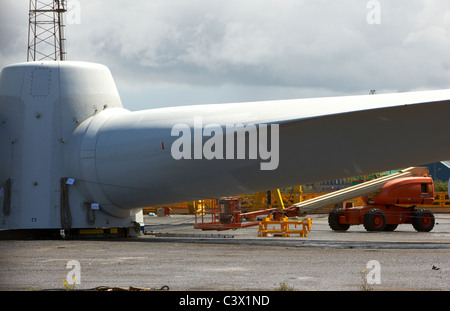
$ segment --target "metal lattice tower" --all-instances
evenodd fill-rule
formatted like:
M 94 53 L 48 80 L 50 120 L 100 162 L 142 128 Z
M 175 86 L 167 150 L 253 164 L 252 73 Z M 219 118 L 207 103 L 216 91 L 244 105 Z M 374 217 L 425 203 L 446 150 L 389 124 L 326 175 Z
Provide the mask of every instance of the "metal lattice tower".
M 65 42 L 64 23 L 63 18 L 66 11 L 65 0 L 30 0 L 29 9 L 28 53 L 27 56 L 27 61 L 54 60 L 65 60 L 66 53 L 65 48 Z

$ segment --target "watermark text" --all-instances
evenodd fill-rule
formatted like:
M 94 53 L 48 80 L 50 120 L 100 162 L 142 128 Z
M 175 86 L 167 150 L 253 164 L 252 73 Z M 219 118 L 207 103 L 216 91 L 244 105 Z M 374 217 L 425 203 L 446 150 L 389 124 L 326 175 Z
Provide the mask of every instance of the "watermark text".
M 279 124 L 227 124 L 223 126 L 216 124 L 204 124 L 201 116 L 195 116 L 192 129 L 188 124 L 177 124 L 172 127 L 171 136 L 179 136 L 172 144 L 171 149 L 171 156 L 176 160 L 185 159 L 205 159 L 209 160 L 218 159 L 225 159 L 229 160 L 238 159 L 261 159 L 260 170 L 273 170 L 277 168 L 279 163 Z
M 68 284 L 71 285 L 77 285 L 81 284 L 81 269 L 80 262 L 76 260 L 71 260 L 67 263 L 66 267 L 67 269 L 71 269 L 67 274 L 66 279 Z
M 368 260 L 366 267 L 368 270 L 366 278 L 367 278 L 367 283 L 371 285 L 376 284 L 381 284 L 381 266 L 378 260 L 371 260 L 369 262 Z
M 373 25 L 377 25 L 381 24 L 381 4 L 379 0 L 371 0 L 367 2 L 367 9 L 369 9 L 369 11 L 367 14 L 366 19 L 368 24 Z

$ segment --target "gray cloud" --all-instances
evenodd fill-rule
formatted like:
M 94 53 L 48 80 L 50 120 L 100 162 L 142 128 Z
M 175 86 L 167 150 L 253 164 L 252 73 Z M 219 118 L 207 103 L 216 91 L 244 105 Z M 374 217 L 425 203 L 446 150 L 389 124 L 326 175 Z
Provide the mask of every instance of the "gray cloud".
M 378 92 L 447 88 L 450 82 L 450 61 L 448 55 L 450 48 L 450 6 L 447 0 L 415 0 L 381 1 L 381 25 L 369 25 L 365 19 L 369 11 L 364 0 L 327 1 L 323 0 L 248 0 L 244 1 L 186 0 L 125 1 L 121 0 L 100 1 L 96 0 L 86 1 L 80 0 L 80 24 L 67 24 L 68 59 L 100 62 L 111 68 L 125 104 L 134 109 L 146 107 L 142 102 L 149 102 L 155 105 L 183 104 L 351 94 L 366 94 L 374 87 Z M 27 22 L 27 5 L 7 2 L 14 13 L 0 22 L 2 41 L 11 43 L 0 48 L 1 66 L 19 57 L 26 60 L 26 51 L 17 48 L 18 36 L 26 44 L 23 28 L 24 22 L 18 22 L 18 15 Z

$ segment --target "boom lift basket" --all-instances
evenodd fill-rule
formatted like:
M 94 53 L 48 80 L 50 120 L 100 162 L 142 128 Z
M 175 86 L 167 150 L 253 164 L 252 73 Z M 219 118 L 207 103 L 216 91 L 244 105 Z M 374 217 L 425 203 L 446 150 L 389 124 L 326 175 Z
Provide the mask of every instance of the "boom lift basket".
M 194 227 L 195 229 L 210 230 L 215 230 L 219 231 L 224 230 L 244 228 L 258 225 L 260 221 L 252 221 L 250 220 L 260 215 L 266 215 L 276 209 L 271 209 L 246 213 L 241 213 L 240 201 L 239 197 L 224 197 L 217 200 L 210 200 L 213 202 L 208 206 L 204 205 L 195 212 L 195 220 Z

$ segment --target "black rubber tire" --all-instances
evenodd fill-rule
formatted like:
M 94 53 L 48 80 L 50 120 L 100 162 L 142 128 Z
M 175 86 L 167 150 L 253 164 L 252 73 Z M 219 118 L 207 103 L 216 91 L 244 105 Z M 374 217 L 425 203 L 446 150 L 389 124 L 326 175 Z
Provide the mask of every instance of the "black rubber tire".
M 350 227 L 350 225 L 346 224 L 340 224 L 339 219 L 339 217 L 343 210 L 343 208 L 335 208 L 329 212 L 328 223 L 331 229 L 335 231 L 345 231 L 349 229 Z
M 434 227 L 435 223 L 435 219 L 434 215 L 430 210 L 424 209 L 418 209 L 413 212 L 413 216 L 412 223 L 414 229 L 420 232 L 427 232 L 431 231 Z
M 364 215 L 363 218 L 363 224 L 366 230 L 369 231 L 382 231 L 385 229 L 386 225 L 386 218 L 385 214 L 382 210 L 375 208 L 371 208 L 373 209 L 369 209 Z
M 385 227 L 384 231 L 392 231 L 396 230 L 396 229 L 398 226 L 398 224 L 387 224 Z

